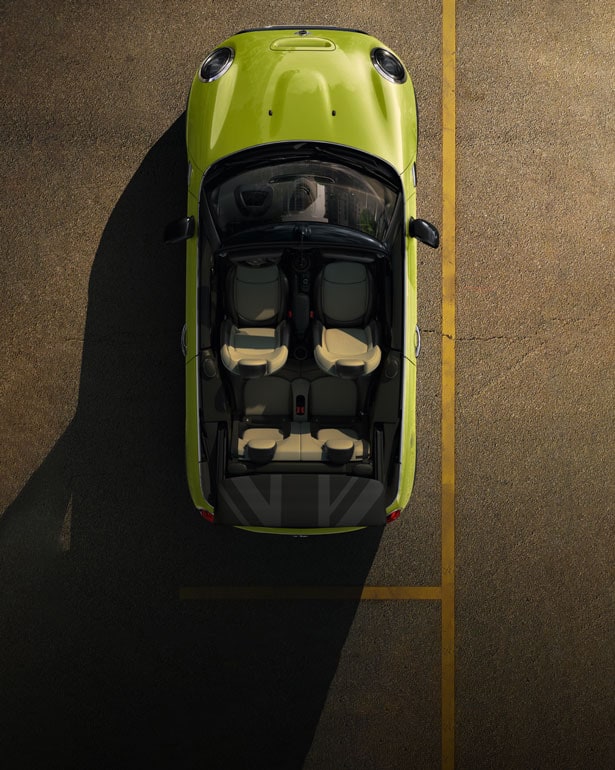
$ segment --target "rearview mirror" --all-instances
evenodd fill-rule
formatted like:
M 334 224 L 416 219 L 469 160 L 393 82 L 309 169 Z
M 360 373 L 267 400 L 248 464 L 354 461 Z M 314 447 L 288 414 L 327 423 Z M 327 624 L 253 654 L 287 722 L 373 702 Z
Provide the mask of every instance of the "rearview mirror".
M 183 242 L 193 237 L 195 232 L 195 221 L 193 216 L 188 217 L 183 217 L 168 224 L 165 228 L 163 237 L 166 244 L 173 244 Z
M 439 245 L 439 233 L 436 227 L 427 221 L 420 219 L 411 219 L 409 226 L 409 235 L 432 248 L 437 248 Z

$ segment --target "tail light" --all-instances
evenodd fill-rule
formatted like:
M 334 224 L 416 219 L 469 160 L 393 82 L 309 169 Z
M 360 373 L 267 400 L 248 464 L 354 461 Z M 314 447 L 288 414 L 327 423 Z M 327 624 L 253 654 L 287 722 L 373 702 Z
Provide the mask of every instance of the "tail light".
M 199 509 L 199 512 L 203 519 L 207 521 L 212 524 L 214 523 L 214 513 L 207 510 Z
M 401 509 L 397 509 L 389 513 L 386 517 L 386 523 L 390 523 L 396 520 L 400 517 L 401 513 Z

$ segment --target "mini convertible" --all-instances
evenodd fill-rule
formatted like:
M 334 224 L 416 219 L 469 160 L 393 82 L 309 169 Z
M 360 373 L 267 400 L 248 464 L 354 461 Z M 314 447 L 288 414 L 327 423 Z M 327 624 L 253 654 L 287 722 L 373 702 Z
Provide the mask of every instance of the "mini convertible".
M 418 118 L 414 87 L 401 60 L 379 41 L 361 31 L 333 28 L 271 27 L 237 33 L 208 55 L 192 81 L 186 112 L 188 175 L 187 216 L 166 226 L 165 241 L 186 243 L 186 322 L 182 338 L 186 364 L 186 447 L 189 488 L 196 508 L 211 522 L 260 531 L 301 535 L 349 531 L 393 521 L 408 503 L 413 486 L 416 454 L 415 419 L 416 363 L 420 339 L 417 323 L 417 240 L 436 249 L 440 237 L 434 225 L 415 217 Z

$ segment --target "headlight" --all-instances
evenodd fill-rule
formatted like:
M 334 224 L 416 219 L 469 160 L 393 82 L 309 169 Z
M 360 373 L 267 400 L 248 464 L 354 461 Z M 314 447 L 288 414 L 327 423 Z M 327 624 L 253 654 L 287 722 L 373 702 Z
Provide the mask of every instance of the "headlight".
M 227 47 L 223 47 L 215 50 L 206 57 L 201 66 L 199 73 L 200 80 L 204 82 L 211 82 L 217 80 L 229 70 L 234 58 L 234 49 Z
M 407 77 L 405 69 L 400 60 L 391 52 L 382 48 L 374 48 L 371 52 L 371 57 L 372 63 L 375 68 L 382 77 L 391 82 L 400 84 L 405 82 Z

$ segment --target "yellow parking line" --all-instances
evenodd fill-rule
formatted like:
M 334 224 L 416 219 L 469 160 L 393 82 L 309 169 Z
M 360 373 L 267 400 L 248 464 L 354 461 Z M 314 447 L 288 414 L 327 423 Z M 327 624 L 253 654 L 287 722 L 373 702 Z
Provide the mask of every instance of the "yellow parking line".
M 441 600 L 441 590 L 439 586 L 281 586 L 210 586 L 184 587 L 180 589 L 180 600 L 351 600 L 358 601 L 381 600 L 387 601 L 404 600 Z
M 455 480 L 455 313 L 456 306 L 455 289 L 456 278 L 455 243 L 456 158 L 455 153 L 456 129 L 455 79 L 456 75 L 456 15 L 455 0 L 443 0 L 442 15 L 442 126 L 443 135 L 442 156 L 442 235 L 441 242 L 442 264 L 442 400 L 441 437 L 442 454 L 441 463 L 441 526 L 442 530 L 441 573 L 442 594 L 441 613 L 441 664 L 442 770 L 452 770 L 454 765 L 455 721 Z

